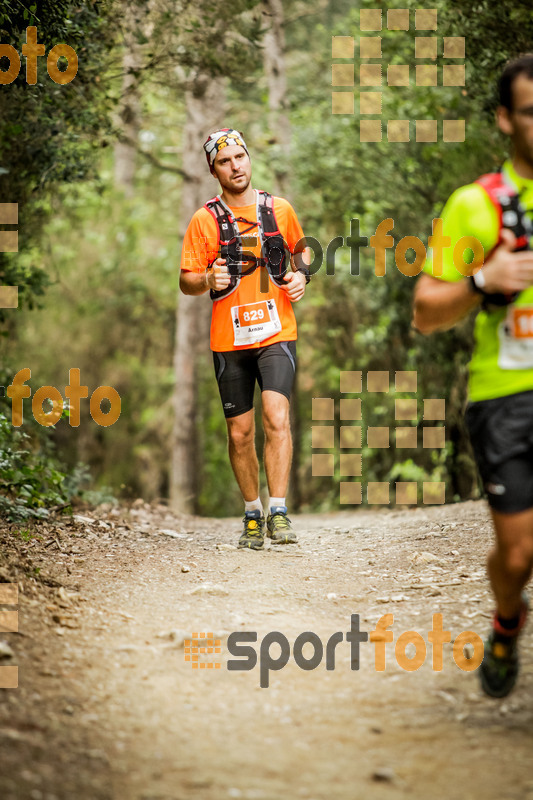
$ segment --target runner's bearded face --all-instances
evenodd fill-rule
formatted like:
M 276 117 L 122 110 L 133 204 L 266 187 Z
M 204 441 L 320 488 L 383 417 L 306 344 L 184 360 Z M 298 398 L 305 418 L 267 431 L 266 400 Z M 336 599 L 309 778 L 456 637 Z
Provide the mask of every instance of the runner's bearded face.
M 214 171 L 222 189 L 234 194 L 240 194 L 246 191 L 251 181 L 251 163 L 248 155 L 245 149 L 238 145 L 223 147 L 216 155 L 213 165 Z
M 523 74 L 519 74 L 513 82 L 512 89 L 513 107 L 511 111 L 503 109 L 500 116 L 499 125 L 503 132 L 510 135 L 513 143 L 515 156 L 522 160 L 533 170 L 533 80 L 528 78 Z

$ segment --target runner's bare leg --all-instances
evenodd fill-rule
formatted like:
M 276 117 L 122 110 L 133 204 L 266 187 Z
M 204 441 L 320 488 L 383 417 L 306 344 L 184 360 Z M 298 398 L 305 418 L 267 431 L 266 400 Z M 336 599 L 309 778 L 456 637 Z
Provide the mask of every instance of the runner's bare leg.
M 292 440 L 290 428 L 289 409 L 289 400 L 279 392 L 265 390 L 262 394 L 263 423 L 265 434 L 264 462 L 270 497 L 285 497 L 287 492 L 292 456 Z
M 533 564 L 533 509 L 528 509 L 522 512 L 514 513 L 504 513 L 491 511 L 496 531 L 496 544 L 489 556 L 488 565 L 488 571 L 492 587 L 496 597 L 498 613 L 504 618 L 510 619 L 519 614 L 521 603 L 520 595 L 522 590 L 527 583 L 531 575 Z
M 255 446 L 255 429 L 254 410 L 252 409 L 242 415 L 226 419 L 228 431 L 228 446 L 230 461 L 241 492 L 245 501 L 251 502 L 259 496 L 259 466 Z

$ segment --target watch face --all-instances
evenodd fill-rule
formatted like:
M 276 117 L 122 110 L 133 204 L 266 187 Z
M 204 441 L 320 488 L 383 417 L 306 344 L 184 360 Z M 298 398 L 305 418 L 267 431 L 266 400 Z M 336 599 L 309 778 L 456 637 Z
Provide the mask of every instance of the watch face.
M 470 276 L 471 280 L 474 285 L 479 292 L 484 293 L 485 277 L 483 273 L 480 270 Z

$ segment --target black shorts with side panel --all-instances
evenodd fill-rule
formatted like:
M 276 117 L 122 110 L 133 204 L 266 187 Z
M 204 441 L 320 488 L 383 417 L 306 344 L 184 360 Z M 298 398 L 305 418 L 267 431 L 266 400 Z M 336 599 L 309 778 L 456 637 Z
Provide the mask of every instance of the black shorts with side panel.
M 516 513 L 533 507 L 533 390 L 503 397 L 470 403 L 466 410 L 465 419 L 469 432 L 476 460 L 485 488 L 490 506 L 496 511 L 504 513 Z
M 245 413 L 253 408 L 253 399 L 256 381 L 262 391 L 269 390 L 278 392 L 290 399 L 296 367 L 296 341 L 286 341 L 260 347 L 235 351 L 213 352 L 214 365 L 225 417 L 230 418 Z

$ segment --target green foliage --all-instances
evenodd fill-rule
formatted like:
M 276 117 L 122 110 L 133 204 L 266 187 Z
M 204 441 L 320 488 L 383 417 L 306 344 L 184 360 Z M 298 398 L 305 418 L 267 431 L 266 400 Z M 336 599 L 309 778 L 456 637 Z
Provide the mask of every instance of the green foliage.
M 450 0 L 443 4 L 442 12 L 454 36 L 465 36 L 468 68 L 469 95 L 475 102 L 475 109 L 484 113 L 486 119 L 492 120 L 494 111 L 498 103 L 497 90 L 497 81 L 506 62 L 521 55 L 532 51 L 533 31 L 533 18 L 528 0 L 515 0 L 511 3 L 496 4 L 488 0 Z
M 271 191 L 276 147 L 264 133 L 269 100 L 261 68 L 261 27 L 257 1 L 243 0 L 227 5 L 208 0 L 153 4 L 150 36 L 140 30 L 143 146 L 155 160 L 138 161 L 134 199 L 127 199 L 114 188 L 112 153 L 98 149 L 109 141 L 108 113 L 119 90 L 121 28 L 110 3 L 35 3 L 39 38 L 48 48 L 62 40 L 74 46 L 80 57 L 80 73 L 70 87 L 51 83 L 41 64 L 38 86 L 28 87 L 22 77 L 2 92 L 5 105 L 0 122 L 0 200 L 21 203 L 22 253 L 0 256 L 1 281 L 21 286 L 24 309 L 6 313 L 13 364 L 31 367 L 35 385 L 65 386 L 70 368 L 78 366 L 91 393 L 100 383 L 115 386 L 122 399 L 122 417 L 108 429 L 98 427 L 86 413 L 78 431 L 63 418 L 46 437 L 53 440 L 70 477 L 53 460 L 39 461 L 43 447 L 1 429 L 13 483 L 1 492 L 0 503 L 20 503 L 23 513 L 37 513 L 77 493 L 92 501 L 110 500 L 110 492 L 151 499 L 167 495 L 172 429 L 173 354 L 179 255 L 178 208 L 187 185 L 175 167 L 183 146 L 183 93 L 198 69 L 229 78 L 227 119 L 244 131 L 252 153 L 255 186 Z M 359 219 L 361 235 L 371 237 L 381 219 L 392 218 L 394 243 L 411 234 L 425 242 L 451 190 L 501 163 L 507 148 L 487 115 L 494 105 L 494 86 L 503 61 L 530 46 L 533 25 L 529 5 L 521 1 L 502 8 L 483 0 L 437 0 L 439 35 L 466 36 L 467 87 L 383 87 L 383 119 L 466 118 L 465 143 L 418 143 L 413 140 L 402 144 L 359 142 L 359 115 L 331 115 L 331 35 L 358 35 L 359 8 L 344 0 L 310 9 L 295 0 L 285 0 L 288 84 L 292 136 L 291 197 L 305 231 L 325 245 L 336 236 L 348 237 L 351 219 Z M 299 428 L 299 496 L 307 509 L 338 508 L 339 468 L 333 479 L 311 476 L 311 397 L 331 397 L 340 402 L 339 374 L 346 370 L 417 370 L 417 398 L 446 397 L 447 445 L 443 452 L 398 449 L 364 450 L 364 481 L 445 480 L 448 501 L 476 495 L 477 479 L 462 419 L 472 332 L 471 320 L 442 335 L 422 337 L 411 328 L 412 293 L 416 279 L 400 274 L 389 251 L 386 277 L 374 275 L 373 250 L 361 247 L 360 275 L 351 275 L 347 246 L 337 250 L 334 275 L 321 268 L 298 307 L 299 392 L 294 404 Z M 241 500 L 227 458 L 226 429 L 211 363 L 205 363 L 198 391 L 196 480 L 199 511 L 214 515 L 235 514 Z M 414 25 L 409 32 L 382 31 L 383 63 L 414 65 Z M 368 425 L 395 427 L 394 396 L 363 397 L 363 442 Z M 19 3 L 7 0 L 1 8 L 2 39 L 20 47 L 27 21 Z M 387 7 L 418 8 L 418 0 L 397 0 Z M 144 0 L 129 4 L 142 15 L 147 9 Z M 87 490 L 88 470 L 97 477 L 97 486 Z M 171 165 L 175 172 L 154 168 L 156 161 Z M 363 0 L 362 7 L 375 8 L 375 0 Z M 413 421 L 421 438 L 422 418 Z
M 0 283 L 19 286 L 19 304 L 31 307 L 40 302 L 49 278 L 41 269 L 35 246 L 39 241 L 45 220 L 58 209 L 45 200 L 59 184 L 76 182 L 86 178 L 93 166 L 95 157 L 109 132 L 110 86 L 102 81 L 101 75 L 109 60 L 109 49 L 115 35 L 111 23 L 112 5 L 111 0 L 101 2 L 60 0 L 56 2 L 37 2 L 27 6 L 19 2 L 3 3 L 0 18 L 0 41 L 13 45 L 19 54 L 26 39 L 26 27 L 36 25 L 38 42 L 44 45 L 46 54 L 56 44 L 65 43 L 74 48 L 78 57 L 78 72 L 71 84 L 59 85 L 48 76 L 45 56 L 38 58 L 37 84 L 27 84 L 24 57 L 19 75 L 13 83 L 2 86 L 2 113 L 0 117 L 0 202 L 19 203 L 19 255 L 0 253 Z M 0 309 L 0 323 L 7 321 L 11 326 L 13 313 Z M 21 266 L 21 254 L 29 256 Z
M 14 429 L 7 417 L 0 413 L 0 511 L 9 521 L 17 521 L 32 518 L 41 518 L 48 515 L 47 507 L 65 503 L 67 499 L 63 486 L 65 475 L 57 468 L 44 443 L 42 448 L 31 448 L 31 438 L 27 433 Z
M 108 490 L 105 494 L 91 488 L 92 478 L 87 465 L 75 464 L 68 471 L 58 454 L 54 439 L 56 427 L 45 427 L 37 423 L 29 412 L 27 400 L 23 408 L 23 425 L 15 428 L 12 423 L 11 399 L 0 396 L 0 513 L 10 521 L 22 521 L 28 519 L 41 519 L 47 517 L 51 508 L 68 509 L 74 500 L 96 504 L 106 501 L 113 501 Z M 0 382 L 7 386 L 16 370 L 3 369 L 0 373 Z M 67 416 L 65 412 L 57 425 L 66 423 Z M 44 410 L 49 411 L 44 404 Z
M 402 143 L 360 143 L 359 138 L 359 116 L 331 115 L 331 35 L 349 35 L 359 28 L 359 9 L 352 6 L 338 11 L 330 28 L 313 22 L 290 30 L 289 48 L 301 46 L 304 39 L 314 58 L 296 61 L 291 74 L 292 116 L 297 207 L 307 233 L 318 239 L 324 246 L 336 236 L 348 236 L 351 219 L 359 219 L 361 235 L 371 237 L 380 221 L 392 217 L 394 245 L 407 234 L 419 237 L 426 246 L 433 219 L 438 216 L 451 191 L 501 163 L 506 152 L 493 126 L 479 113 L 483 98 L 470 88 L 478 85 L 470 79 L 479 62 L 473 63 L 470 39 L 467 33 L 467 87 L 414 87 L 414 27 L 408 32 L 381 30 L 383 64 L 411 64 L 411 86 L 404 88 L 382 85 L 383 119 L 411 119 L 411 142 Z M 417 467 L 419 480 L 440 474 L 447 483 L 447 499 L 469 497 L 478 483 L 462 417 L 472 336 L 471 320 L 444 334 L 423 338 L 411 328 L 412 293 L 416 279 L 400 274 L 389 251 L 386 277 L 375 277 L 373 250 L 361 248 L 360 275 L 350 275 L 348 248 L 337 250 L 335 275 L 326 275 L 324 265 L 314 280 L 299 312 L 300 366 L 307 376 L 306 385 L 313 396 L 340 399 L 339 376 L 342 370 L 417 370 L 419 397 L 446 397 L 448 445 L 436 466 L 433 451 L 420 449 L 414 454 L 391 448 L 365 452 L 365 480 L 390 480 Z M 463 144 L 414 142 L 414 119 L 466 118 L 467 139 Z M 328 497 L 330 502 L 337 502 L 339 477 L 308 481 L 310 436 L 304 438 L 305 467 L 301 477 L 304 502 L 314 505 Z M 363 395 L 363 424 L 395 427 L 393 397 L 376 403 Z M 449 2 L 438 2 L 439 36 L 462 35 L 459 24 L 452 24 Z M 481 43 L 486 43 L 484 20 L 473 13 L 468 30 L 476 29 L 480 47 L 473 55 L 481 60 Z M 305 429 L 312 426 L 308 393 L 302 391 L 299 411 Z M 416 1 L 391 5 L 409 9 L 413 20 Z M 364 0 L 362 7 L 375 8 L 375 2 Z M 356 86 L 359 63 L 355 61 Z M 482 57 L 491 58 L 490 49 Z
M 22 539 L 23 541 L 28 542 L 38 537 L 34 535 L 31 531 L 27 530 L 13 530 L 12 534 Z
M 18 340 L 11 345 L 12 362 L 32 369 L 32 385 L 54 385 L 63 393 L 71 368 L 79 368 L 82 385 L 88 385 L 89 397 L 99 385 L 111 385 L 121 396 L 121 415 L 115 424 L 107 428 L 98 426 L 89 414 L 89 400 L 81 401 L 82 416 L 79 428 L 71 427 L 67 418 L 57 422 L 53 436 L 65 466 L 72 470 L 78 462 L 87 464 L 97 481 L 96 491 L 103 497 L 119 490 L 127 497 L 161 497 L 166 493 L 172 424 L 172 356 L 174 343 L 179 251 L 176 230 L 177 195 L 174 177 L 146 166 L 139 170 L 140 195 L 130 201 L 112 187 L 111 162 L 103 161 L 100 180 L 58 191 L 58 202 L 62 210 L 43 229 L 50 248 L 43 259 L 51 280 L 43 311 L 19 310 Z M 91 503 L 100 495 L 84 495 Z
M 211 77 L 223 76 L 245 82 L 251 81 L 251 74 L 258 64 L 261 29 L 260 17 L 256 10 L 260 0 L 235 0 L 230 4 L 223 4 L 214 0 L 183 0 L 177 9 L 173 6 L 163 6 L 154 20 L 153 32 L 147 46 L 153 68 L 165 73 L 166 81 L 172 85 L 177 71 L 180 84 L 200 71 Z M 176 52 L 179 57 L 179 70 L 176 70 Z
M 117 502 L 109 489 L 91 489 L 83 488 L 92 483 L 90 472 L 86 465 L 77 464 L 73 469 L 66 471 L 64 465 L 59 461 L 49 428 L 44 428 L 33 421 L 18 429 L 12 426 L 10 415 L 0 412 L 0 512 L 8 521 L 18 521 L 47 518 L 51 508 L 63 509 L 68 508 L 74 499 L 94 505 L 106 502 Z

